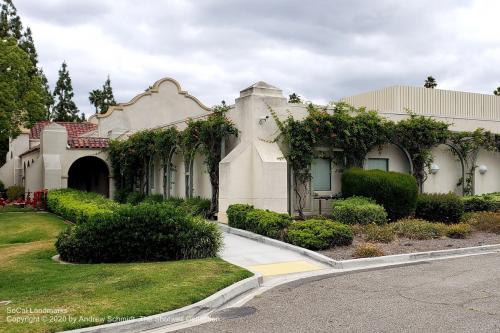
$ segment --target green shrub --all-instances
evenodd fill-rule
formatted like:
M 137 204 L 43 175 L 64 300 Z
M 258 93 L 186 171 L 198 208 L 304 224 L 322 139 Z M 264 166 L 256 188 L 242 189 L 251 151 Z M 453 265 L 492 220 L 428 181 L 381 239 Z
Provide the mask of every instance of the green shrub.
M 131 192 L 127 194 L 126 198 L 125 203 L 133 205 L 137 205 L 143 201 L 145 197 L 145 196 L 138 192 Z
M 368 224 L 364 229 L 364 240 L 367 241 L 385 243 L 389 243 L 395 240 L 395 234 L 393 229 L 388 225 L 383 226 L 379 226 L 375 224 Z
M 416 203 L 418 192 L 418 188 L 416 180 L 412 175 L 408 174 L 393 172 L 387 172 L 379 170 L 364 170 L 357 168 L 353 168 L 344 172 L 342 176 L 342 192 L 345 197 L 358 196 L 373 198 L 376 202 L 384 207 L 390 220 L 394 220 L 411 215 L 415 210 Z
M 122 189 L 116 189 L 114 195 L 114 200 L 118 202 L 123 204 L 127 202 L 126 201 L 127 197 L 130 192 L 128 190 Z
M 272 212 L 273 211 L 258 209 L 253 209 L 246 214 L 246 222 L 245 220 L 246 227 L 245 229 L 268 237 L 283 240 L 285 237 L 286 228 L 292 223 L 292 218 L 288 214 Z
M 72 189 L 60 189 L 58 190 L 52 190 L 48 192 L 47 205 L 49 210 L 65 219 L 75 223 L 86 223 L 90 217 L 97 214 L 109 215 L 121 205 L 96 193 L 84 192 Z
M 145 197 L 142 201 L 142 203 L 162 203 L 164 200 L 163 195 L 159 194 L 152 194 L 145 196 Z
M 320 250 L 329 248 L 335 246 L 350 245 L 353 240 L 353 234 L 349 226 L 329 220 L 322 220 L 311 219 L 301 222 L 294 222 L 288 229 L 288 233 L 287 237 L 289 243 L 312 250 Z
M 379 224 L 384 224 L 387 220 L 387 214 L 383 207 L 377 204 L 371 199 L 360 197 L 352 197 L 346 199 L 334 200 L 332 204 L 332 219 L 341 223 L 353 225 L 354 224 L 368 224 L 372 223 Z
M 496 202 L 491 199 L 490 197 L 486 196 L 466 196 L 468 197 L 463 197 L 464 207 L 464 211 L 466 212 L 489 211 L 494 211 L 496 208 Z
M 465 216 L 464 217 L 465 222 L 470 225 L 475 229 L 479 231 L 500 234 L 500 212 L 479 212 L 475 213 L 470 213 Z
M 7 188 L 6 194 L 8 199 L 12 200 L 16 200 L 24 197 L 25 192 L 25 188 L 21 186 L 11 186 Z
M 464 203 L 458 195 L 452 193 L 444 194 L 435 193 L 433 194 L 421 194 L 418 196 L 417 205 L 415 216 L 422 219 L 433 221 L 443 222 L 449 224 L 454 223 L 458 223 L 464 212 Z
M 187 213 L 193 216 L 200 216 L 204 218 L 208 217 L 210 210 L 210 200 L 205 198 L 197 197 L 185 199 L 177 197 L 171 197 L 163 201 L 171 205 L 180 208 Z
M 247 213 L 254 209 L 254 207 L 250 205 L 244 204 L 233 204 L 227 208 L 226 212 L 228 219 L 228 225 L 232 227 L 247 230 L 246 217 Z
M 156 261 L 215 257 L 222 244 L 221 233 L 216 225 L 200 218 L 191 216 L 180 209 L 168 204 L 152 204 L 144 203 L 137 206 L 122 205 L 112 214 L 106 215 L 92 215 L 85 224 L 79 224 L 61 233 L 56 241 L 56 247 L 62 259 L 69 262 L 90 263 L 119 262 Z
M 403 219 L 389 225 L 393 229 L 397 236 L 411 239 L 422 240 L 429 239 L 438 238 L 442 237 L 445 233 L 447 228 L 445 224 L 439 223 L 434 223 L 419 219 Z
M 194 198 L 190 198 L 186 199 L 183 205 L 184 210 L 194 216 L 200 216 L 207 219 L 210 212 L 210 207 L 211 203 L 209 199 L 198 197 L 192 197 Z
M 461 239 L 467 238 L 470 235 L 471 231 L 471 226 L 465 223 L 457 223 L 459 224 L 449 225 L 446 231 L 446 236 L 450 238 Z
M 376 257 L 385 255 L 384 251 L 379 247 L 375 244 L 366 243 L 364 244 L 357 245 L 352 255 L 354 258 L 361 258 Z

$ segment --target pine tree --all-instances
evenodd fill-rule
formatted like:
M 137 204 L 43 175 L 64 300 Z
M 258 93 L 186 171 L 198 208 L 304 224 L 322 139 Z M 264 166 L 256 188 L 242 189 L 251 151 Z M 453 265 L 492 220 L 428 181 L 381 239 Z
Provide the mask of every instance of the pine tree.
M 497 87 L 497 89 L 493 91 L 493 94 L 497 96 L 500 96 L 500 87 Z
M 19 41 L 23 35 L 22 30 L 22 24 L 20 18 L 17 14 L 17 10 L 11 0 L 4 0 L 4 1 L 1 7 L 0 16 L 0 38 L 13 37 Z
M 54 90 L 53 95 L 56 103 L 53 108 L 52 112 L 53 120 L 55 121 L 80 122 L 79 111 L 76 105 L 73 101 L 74 94 L 70 76 L 67 66 L 65 62 L 63 62 L 60 70 L 59 71 L 59 77 Z
M 89 94 L 89 100 L 91 104 L 95 106 L 96 113 L 102 113 L 100 114 L 106 113 L 109 107 L 116 105 L 116 101 L 115 101 L 109 75 L 108 75 L 107 79 L 102 87 L 102 90 L 98 89 L 92 90 Z
M 288 102 L 291 103 L 302 103 L 301 97 L 295 93 L 293 93 L 289 95 L 289 99 Z
M 34 43 L 32 36 L 32 33 L 30 27 L 27 27 L 25 32 L 24 32 L 22 37 L 19 42 L 19 46 L 29 55 L 32 62 L 34 66 L 38 66 L 38 56 Z
M 44 104 L 46 108 L 46 115 L 45 119 L 50 121 L 51 117 L 51 107 L 53 106 L 54 102 L 54 98 L 51 92 L 50 91 L 50 87 L 48 83 L 48 80 L 43 71 L 43 69 L 39 69 L 39 76 L 41 80 L 43 86 L 44 92 L 44 99 L 45 103 Z
M 436 80 L 431 76 L 429 76 L 426 80 L 423 87 L 433 89 L 437 86 Z

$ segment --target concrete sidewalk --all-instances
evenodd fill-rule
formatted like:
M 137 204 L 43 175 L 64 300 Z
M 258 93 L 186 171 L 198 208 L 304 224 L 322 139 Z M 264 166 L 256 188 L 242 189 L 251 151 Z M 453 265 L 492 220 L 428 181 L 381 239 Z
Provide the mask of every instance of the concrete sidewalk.
M 327 269 L 332 271 L 332 267 L 290 250 L 280 248 L 223 231 L 224 239 L 224 247 L 220 254 L 221 258 L 229 262 L 247 269 L 253 272 L 257 272 L 263 275 L 264 279 L 267 277 L 282 275 L 316 271 Z

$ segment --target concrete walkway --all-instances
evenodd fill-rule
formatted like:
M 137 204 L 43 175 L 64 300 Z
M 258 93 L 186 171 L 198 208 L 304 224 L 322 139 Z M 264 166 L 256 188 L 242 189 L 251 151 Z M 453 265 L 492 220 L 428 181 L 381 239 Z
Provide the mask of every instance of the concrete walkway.
M 237 235 L 223 232 L 224 238 L 224 247 L 220 255 L 221 258 L 229 262 L 255 272 L 262 274 L 264 279 L 280 275 L 292 274 L 322 270 L 327 269 L 331 270 L 331 268 L 319 262 L 295 252 L 269 245 Z

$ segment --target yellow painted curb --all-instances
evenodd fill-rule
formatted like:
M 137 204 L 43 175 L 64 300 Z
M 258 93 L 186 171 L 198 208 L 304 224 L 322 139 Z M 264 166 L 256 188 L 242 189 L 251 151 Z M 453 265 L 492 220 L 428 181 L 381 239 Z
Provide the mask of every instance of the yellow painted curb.
M 269 264 L 257 265 L 249 266 L 249 269 L 260 273 L 264 276 L 280 275 L 285 274 L 303 272 L 318 270 L 325 269 L 322 267 L 318 266 L 306 261 L 292 261 L 288 262 L 276 263 Z

